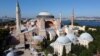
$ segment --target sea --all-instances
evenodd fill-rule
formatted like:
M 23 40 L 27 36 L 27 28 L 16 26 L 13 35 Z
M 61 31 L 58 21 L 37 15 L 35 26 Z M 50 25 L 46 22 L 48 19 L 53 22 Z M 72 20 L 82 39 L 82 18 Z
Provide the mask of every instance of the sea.
M 100 21 L 88 20 L 77 20 L 73 22 L 76 23 L 77 23 L 82 26 L 89 26 L 96 27 L 100 27 Z M 70 24 L 70 20 L 63 20 L 62 23 L 63 25 L 67 25 Z
M 98 27 L 99 26 L 100 28 L 100 20 L 75 20 L 74 23 L 77 23 L 82 26 L 89 26 Z M 62 24 L 65 25 L 66 25 L 70 24 L 70 20 L 62 20 Z M 0 22 L 6 22 L 11 20 L 2 20 L 4 21 L 0 20 Z

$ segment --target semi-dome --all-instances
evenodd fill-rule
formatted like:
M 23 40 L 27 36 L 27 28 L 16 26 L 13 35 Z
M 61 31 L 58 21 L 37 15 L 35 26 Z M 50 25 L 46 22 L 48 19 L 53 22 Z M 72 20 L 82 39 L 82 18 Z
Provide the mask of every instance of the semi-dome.
M 56 41 L 56 42 L 64 44 L 70 43 L 71 42 L 69 38 L 65 36 L 59 36 Z
M 65 36 L 69 38 L 71 42 L 76 43 L 77 41 L 77 36 L 72 33 L 73 34 L 69 33 L 71 34 L 68 34 Z
M 93 38 L 89 33 L 85 32 L 86 33 L 82 33 L 79 38 L 80 39 L 82 40 L 93 41 Z
M 37 16 L 37 18 L 54 18 L 54 17 L 51 13 L 47 12 L 40 12 Z

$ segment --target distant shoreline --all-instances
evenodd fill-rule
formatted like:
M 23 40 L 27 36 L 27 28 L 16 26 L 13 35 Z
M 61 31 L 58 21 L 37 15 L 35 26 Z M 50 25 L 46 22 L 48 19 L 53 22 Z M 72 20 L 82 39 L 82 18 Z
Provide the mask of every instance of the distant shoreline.
M 98 27 L 99 26 L 100 28 L 100 21 L 96 20 L 75 20 L 74 22 L 80 25 L 81 26 L 85 26 L 83 25 L 87 26 L 91 26 Z M 70 23 L 70 20 L 62 20 L 62 22 L 65 26 L 66 25 Z

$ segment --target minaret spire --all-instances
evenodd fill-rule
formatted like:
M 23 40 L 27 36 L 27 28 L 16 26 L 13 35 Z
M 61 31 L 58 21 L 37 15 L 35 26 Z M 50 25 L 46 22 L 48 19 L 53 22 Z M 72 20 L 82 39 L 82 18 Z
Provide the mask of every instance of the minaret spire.
M 62 14 L 60 12 L 60 23 L 62 20 Z
M 75 16 L 74 15 L 74 8 L 73 8 L 71 20 L 71 22 L 72 28 L 74 25 L 74 20 Z
M 62 17 L 62 13 L 58 14 L 60 15 L 60 26 L 61 28 Z
M 21 22 L 20 18 L 21 20 L 21 15 L 20 8 L 18 0 L 17 0 L 16 7 L 16 30 L 18 34 L 21 33 L 20 24 L 21 26 Z

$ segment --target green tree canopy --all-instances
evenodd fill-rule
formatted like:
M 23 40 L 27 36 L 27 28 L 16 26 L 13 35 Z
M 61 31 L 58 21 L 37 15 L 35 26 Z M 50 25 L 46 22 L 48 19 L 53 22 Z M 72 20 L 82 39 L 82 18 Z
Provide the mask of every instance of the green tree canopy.
M 62 56 L 66 56 L 66 49 L 64 45 L 63 50 Z
M 6 40 L 9 35 L 9 30 L 7 29 L 0 29 L 0 56 L 2 56 L 4 51 L 5 50 L 9 48 L 9 46 L 5 43 L 7 43 Z

